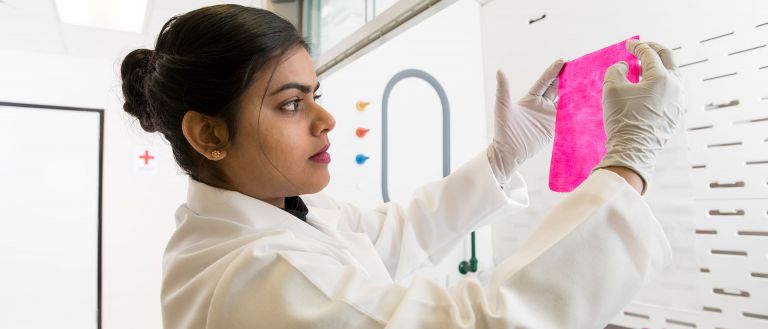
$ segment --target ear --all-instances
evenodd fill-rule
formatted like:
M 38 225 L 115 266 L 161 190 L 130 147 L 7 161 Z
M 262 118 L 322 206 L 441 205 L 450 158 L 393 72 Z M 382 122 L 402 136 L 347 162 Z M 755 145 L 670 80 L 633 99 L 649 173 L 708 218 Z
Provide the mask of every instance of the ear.
M 215 161 L 223 159 L 226 155 L 230 144 L 228 131 L 226 123 L 223 119 L 210 116 L 191 110 L 186 112 L 182 120 L 182 130 L 185 137 L 192 147 L 198 152 L 210 160 Z

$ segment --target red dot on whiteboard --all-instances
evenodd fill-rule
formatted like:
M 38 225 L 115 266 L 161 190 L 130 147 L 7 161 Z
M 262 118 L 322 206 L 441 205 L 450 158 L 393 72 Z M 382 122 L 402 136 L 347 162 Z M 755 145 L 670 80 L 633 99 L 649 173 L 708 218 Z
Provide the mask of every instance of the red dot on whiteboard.
M 356 129 L 356 133 L 357 137 L 361 138 L 365 137 L 365 135 L 371 130 L 364 128 L 360 127 Z

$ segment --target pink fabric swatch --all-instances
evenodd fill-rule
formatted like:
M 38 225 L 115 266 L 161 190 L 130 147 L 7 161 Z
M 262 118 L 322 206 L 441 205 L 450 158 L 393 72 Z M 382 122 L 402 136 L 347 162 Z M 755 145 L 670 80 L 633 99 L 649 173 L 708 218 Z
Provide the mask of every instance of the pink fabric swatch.
M 606 138 L 603 119 L 602 104 L 602 90 L 605 72 L 611 65 L 623 60 L 629 65 L 628 80 L 637 83 L 641 72 L 638 59 L 626 49 L 626 40 L 567 62 L 561 71 L 559 77 L 557 110 L 553 150 L 550 167 L 549 186 L 550 190 L 558 192 L 568 192 L 573 190 L 587 178 L 592 170 L 600 161 L 606 152 L 605 146 Z M 639 39 L 638 35 L 629 39 Z

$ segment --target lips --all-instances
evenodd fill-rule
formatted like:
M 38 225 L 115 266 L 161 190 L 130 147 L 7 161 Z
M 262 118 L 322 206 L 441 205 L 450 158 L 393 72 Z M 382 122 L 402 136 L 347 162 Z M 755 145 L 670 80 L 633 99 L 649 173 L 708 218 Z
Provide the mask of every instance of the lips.
M 310 157 L 309 159 L 315 162 L 322 163 L 326 164 L 330 162 L 330 154 L 326 151 L 329 149 L 330 145 L 326 145 L 319 151 Z

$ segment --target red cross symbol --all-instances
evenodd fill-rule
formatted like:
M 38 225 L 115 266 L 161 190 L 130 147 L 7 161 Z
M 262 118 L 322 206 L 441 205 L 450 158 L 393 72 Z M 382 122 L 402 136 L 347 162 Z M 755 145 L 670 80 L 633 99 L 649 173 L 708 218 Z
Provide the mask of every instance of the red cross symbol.
M 145 150 L 144 155 L 141 155 L 138 157 L 144 160 L 144 165 L 148 165 L 149 160 L 153 159 L 156 157 L 149 155 L 149 150 Z

